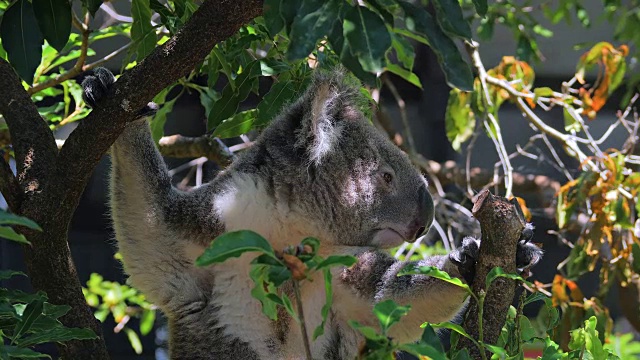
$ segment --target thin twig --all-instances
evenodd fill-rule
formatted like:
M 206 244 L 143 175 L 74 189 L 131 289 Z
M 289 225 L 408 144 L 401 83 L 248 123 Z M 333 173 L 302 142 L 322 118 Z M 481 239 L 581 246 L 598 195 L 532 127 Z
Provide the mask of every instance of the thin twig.
M 299 322 L 304 344 L 305 352 L 307 360 L 313 360 L 312 358 L 309 341 L 307 333 L 306 325 L 304 316 L 303 305 L 301 299 L 301 295 L 298 281 L 293 279 L 294 295 L 298 312 Z
M 383 83 L 388 87 L 396 101 L 399 110 L 405 133 L 409 147 L 410 152 L 415 155 L 416 149 L 415 144 L 410 125 L 408 121 L 406 110 L 406 105 L 404 101 L 400 95 L 397 89 L 393 83 L 385 73 L 382 76 Z

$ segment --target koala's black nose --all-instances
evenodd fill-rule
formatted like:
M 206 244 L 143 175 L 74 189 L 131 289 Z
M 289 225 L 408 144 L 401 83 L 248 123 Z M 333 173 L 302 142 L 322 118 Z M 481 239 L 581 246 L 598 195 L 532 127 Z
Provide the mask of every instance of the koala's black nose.
M 426 187 L 422 185 L 418 191 L 418 213 L 416 219 L 411 223 L 410 230 L 413 236 L 411 240 L 417 240 L 417 238 L 423 235 L 432 225 L 434 217 L 434 205 L 433 200 Z
M 419 205 L 420 203 L 419 215 L 426 221 L 424 226 L 427 231 L 430 228 L 433 222 L 434 218 L 434 212 L 435 212 L 433 199 L 426 186 L 420 186 L 419 193 Z

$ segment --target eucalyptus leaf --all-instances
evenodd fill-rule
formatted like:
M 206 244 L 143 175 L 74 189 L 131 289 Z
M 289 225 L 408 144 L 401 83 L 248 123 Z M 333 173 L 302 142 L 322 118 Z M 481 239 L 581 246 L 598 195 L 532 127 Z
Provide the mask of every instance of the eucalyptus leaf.
M 317 41 L 322 38 L 333 23 L 338 15 L 339 7 L 344 2 L 341 0 L 303 0 L 296 16 L 291 26 L 290 38 L 290 42 L 287 54 L 288 60 L 294 60 L 301 59 L 308 56 L 315 48 Z
M 353 6 L 346 12 L 343 24 L 343 34 L 349 45 L 352 54 L 357 57 L 361 65 L 364 70 L 373 73 L 382 71 L 386 51 L 391 47 L 391 37 L 383 20 L 375 13 L 365 7 L 359 6 Z
M 2 17 L 0 25 L 0 36 L 3 48 L 6 51 L 9 62 L 24 81 L 29 84 L 33 83 L 34 74 L 41 61 L 44 38 L 38 26 L 33 7 L 31 3 L 27 0 L 17 0 L 7 9 Z
M 19 225 L 27 227 L 34 230 L 42 231 L 39 225 L 33 221 L 25 217 L 4 211 L 0 211 L 0 225 Z
M 60 52 L 68 42 L 71 31 L 72 18 L 71 5 L 68 0 L 32 0 L 35 16 L 40 30 L 44 37 L 51 46 Z
M 247 252 L 257 252 L 262 253 L 277 259 L 273 249 L 269 243 L 265 238 L 254 232 L 249 230 L 237 230 L 239 231 L 227 232 L 214 239 L 205 252 L 196 259 L 196 266 L 205 266 L 216 263 L 222 262 L 232 257 L 238 257 Z
M 214 129 L 212 136 L 224 139 L 239 136 L 248 132 L 252 129 L 257 116 L 257 109 L 252 109 L 235 114 L 234 116 L 224 121 Z

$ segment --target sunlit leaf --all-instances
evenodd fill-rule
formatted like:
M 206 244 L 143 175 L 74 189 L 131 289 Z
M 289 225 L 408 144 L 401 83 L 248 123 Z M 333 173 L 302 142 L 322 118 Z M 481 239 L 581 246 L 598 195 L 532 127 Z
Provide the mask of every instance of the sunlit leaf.
M 433 1 L 437 14 L 437 19 L 443 30 L 449 34 L 461 37 L 464 39 L 471 39 L 471 30 L 468 21 L 464 18 L 460 4 L 458 0 L 436 0 Z
M 138 335 L 135 331 L 129 328 L 125 327 L 124 330 L 131 346 L 135 352 L 135 353 L 139 355 L 142 354 L 143 349 L 142 344 Z
M 269 123 L 273 118 L 279 114 L 285 104 L 291 101 L 296 95 L 295 86 L 289 81 L 282 81 L 284 82 L 279 82 L 273 85 L 269 91 L 263 98 L 257 108 L 258 114 L 255 126 L 263 126 Z
M 363 6 L 353 6 L 346 12 L 343 24 L 343 35 L 348 42 L 352 53 L 357 57 L 364 70 L 370 72 L 380 72 L 382 69 L 386 51 L 391 47 L 391 38 L 386 26 L 381 18 L 375 13 Z
M 255 232 L 248 230 L 240 230 L 238 231 L 228 232 L 215 238 L 205 252 L 196 259 L 196 266 L 204 266 L 222 262 L 232 257 L 238 257 L 247 252 L 257 252 L 265 254 L 277 260 L 272 247 L 267 240 Z
M 131 5 L 131 13 L 133 20 L 131 31 L 131 37 L 136 45 L 135 47 L 137 56 L 136 59 L 138 62 L 144 59 L 155 47 L 157 41 L 154 28 L 151 24 L 151 12 L 149 0 L 132 0 Z
M 383 333 L 386 333 L 389 328 L 394 324 L 398 322 L 404 316 L 408 313 L 411 307 L 409 306 L 401 306 L 397 304 L 392 300 L 386 300 L 376 304 L 374 307 L 373 312 L 379 320 L 381 327 Z
M 257 116 L 258 110 L 252 109 L 235 114 L 234 116 L 224 121 L 214 129 L 212 136 L 224 139 L 238 136 L 246 133 L 252 129 Z
M 463 283 L 460 279 L 456 278 L 452 278 L 449 274 L 433 266 L 419 266 L 413 263 L 411 263 L 406 266 L 399 272 L 397 276 L 401 276 L 417 274 L 425 275 L 433 277 L 439 279 L 457 286 L 462 288 L 469 292 L 471 291 L 468 285 Z
M 425 9 L 406 2 L 399 2 L 405 13 L 406 19 L 411 21 L 415 27 L 415 33 L 425 37 L 427 41 L 422 41 L 431 47 L 438 57 L 438 60 L 444 72 L 449 85 L 465 91 L 471 91 L 473 88 L 473 77 L 469 65 L 463 60 L 458 48 L 451 38 L 444 33 L 437 25 L 434 19 Z M 397 31 L 400 33 L 406 34 L 406 32 Z
M 304 0 L 301 4 L 300 8 L 291 26 L 290 38 L 290 44 L 287 53 L 288 60 L 294 60 L 303 58 L 309 55 L 315 48 L 317 41 L 324 36 L 338 15 L 339 7 L 344 2 L 336 0 Z
M 470 103 L 471 93 L 460 91 L 456 89 L 452 89 L 449 94 L 449 98 L 445 115 L 445 127 L 447 136 L 454 150 L 461 151 L 461 145 L 471 137 L 475 129 L 475 115 L 471 109 Z

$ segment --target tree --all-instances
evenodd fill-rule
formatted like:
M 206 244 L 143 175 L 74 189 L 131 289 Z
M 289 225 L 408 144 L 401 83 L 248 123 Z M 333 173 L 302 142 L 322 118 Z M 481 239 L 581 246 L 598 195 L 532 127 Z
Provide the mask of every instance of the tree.
M 375 106 L 381 88 L 387 87 L 397 100 L 407 125 L 402 101 L 391 79 L 392 74 L 420 88 L 421 82 L 414 72 L 414 43 L 427 44 L 437 56 L 448 83 L 452 86 L 446 120 L 448 137 L 456 151 L 469 140 L 466 150 L 469 157 L 475 140 L 484 130 L 496 145 L 498 160 L 495 173 L 442 166 L 428 161 L 416 153 L 409 126 L 405 125 L 403 149 L 434 182 L 439 206 L 458 209 L 437 221 L 448 224 L 461 224 L 468 211 L 445 198 L 441 183 L 453 181 L 474 196 L 472 189 L 502 185 L 505 197 L 512 197 L 522 187 L 544 183 L 559 192 L 557 215 L 560 229 L 568 227 L 577 213 L 586 212 L 592 223 L 584 227 L 570 259 L 571 269 L 568 276 L 560 277 L 552 290 L 555 304 L 571 309 L 563 286 L 573 286 L 572 279 L 599 260 L 607 264 L 603 274 L 615 273 L 620 284 L 637 282 L 639 257 L 638 236 L 638 155 L 632 144 L 614 152 L 602 151 L 588 131 L 584 117 L 593 118 L 625 77 L 627 48 L 599 42 L 580 59 L 577 75 L 558 91 L 533 86 L 534 72 L 527 62 L 541 57 L 535 38 L 550 34 L 531 17 L 529 7 L 507 1 L 489 5 L 483 0 L 462 3 L 440 0 L 428 4 L 389 0 L 355 2 L 338 0 L 289 2 L 273 1 L 205 1 L 199 6 L 191 0 L 159 1 L 132 0 L 132 20 L 97 30 L 88 26 L 102 2 L 82 0 L 79 12 L 72 9 L 73 3 L 18 0 L 1 2 L 0 111 L 8 127 L 3 136 L 18 164 L 15 177 L 6 162 L 0 162 L 0 189 L 12 212 L 34 220 L 44 231 L 20 229 L 32 244 L 25 247 L 29 275 L 35 288 L 46 292 L 53 304 L 68 304 L 74 309 L 60 320 L 69 327 L 90 328 L 100 336 L 100 329 L 84 298 L 67 245 L 68 225 L 92 170 L 139 108 L 152 99 L 162 106 L 152 123 L 154 137 L 165 155 L 190 157 L 205 156 L 224 167 L 234 158 L 231 150 L 215 138 L 233 138 L 264 127 L 275 114 L 305 86 L 313 68 L 342 64 L 364 84 L 363 91 L 372 102 L 362 106 L 393 139 L 395 134 L 382 107 Z M 541 177 L 532 181 L 514 172 L 511 163 L 516 154 L 509 154 L 504 146 L 498 116 L 501 104 L 514 103 L 539 132 L 531 142 L 545 142 L 553 155 L 559 147 L 579 161 L 581 174 L 563 186 Z M 102 107 L 90 114 L 79 94 L 78 76 L 114 56 L 126 53 L 125 71 Z M 162 137 L 167 114 L 184 91 L 197 91 L 207 112 L 209 134 L 198 138 Z M 478 36 L 488 41 L 497 22 L 512 28 L 518 40 L 517 57 L 505 57 L 497 67 L 486 70 L 472 38 L 470 20 L 479 20 Z M 58 349 L 65 358 L 107 358 L 104 342 L 100 339 L 71 341 Z M 101 59 L 89 63 L 91 44 L 114 34 L 129 36 L 130 44 Z M 543 5 L 544 14 L 554 21 L 569 20 L 574 12 L 584 26 L 590 21 L 579 1 L 563 1 L 556 10 Z M 550 127 L 533 109 L 562 108 L 566 116 L 565 132 Z M 259 94 L 258 79 L 267 77 L 273 84 L 255 109 L 237 111 L 251 92 Z M 55 141 L 51 130 L 77 120 L 80 124 L 63 144 Z M 637 142 L 638 121 L 627 120 L 631 107 L 620 118 L 621 127 L 629 130 L 629 145 Z M 635 19 L 626 15 L 617 35 L 629 41 Z M 585 71 L 598 65 L 602 71 L 593 86 L 587 86 Z M 592 247 L 605 239 L 615 255 L 604 257 Z M 606 1 L 608 14 L 613 21 L 619 3 Z M 503 281 L 493 289 L 513 287 L 515 283 Z M 454 238 L 444 235 L 445 246 L 454 246 Z M 460 42 L 466 43 L 466 55 L 455 45 Z M 226 84 L 220 93 L 213 90 L 216 83 Z M 498 322 L 493 330 L 496 337 L 503 325 Z M 627 5 L 630 12 L 637 11 L 635 3 Z M 599 227 L 607 231 L 593 232 Z

